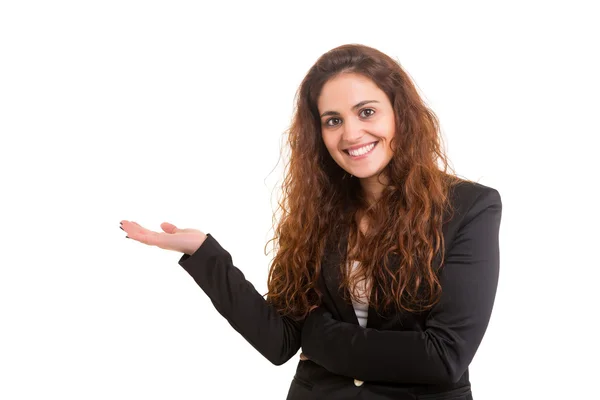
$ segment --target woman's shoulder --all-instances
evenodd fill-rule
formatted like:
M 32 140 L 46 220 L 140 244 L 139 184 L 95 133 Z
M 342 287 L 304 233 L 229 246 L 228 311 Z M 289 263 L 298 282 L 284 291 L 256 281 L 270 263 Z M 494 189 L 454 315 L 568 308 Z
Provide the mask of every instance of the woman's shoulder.
M 500 193 L 496 188 L 463 178 L 452 176 L 452 183 L 450 186 L 450 194 L 451 202 L 456 206 L 465 206 L 473 205 L 475 202 L 483 200 L 486 198 L 491 198 L 500 199 Z
M 484 209 L 491 206 L 502 208 L 502 202 L 500 194 L 496 188 L 466 179 L 453 177 L 453 182 L 449 189 L 450 204 L 453 217 L 451 219 L 461 219 L 468 214 L 480 209 Z

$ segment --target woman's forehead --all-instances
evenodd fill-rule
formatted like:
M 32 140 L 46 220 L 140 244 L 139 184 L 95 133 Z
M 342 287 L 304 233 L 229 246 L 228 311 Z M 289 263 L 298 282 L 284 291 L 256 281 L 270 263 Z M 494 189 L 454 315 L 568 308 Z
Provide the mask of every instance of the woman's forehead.
M 325 83 L 317 100 L 317 106 L 320 113 L 328 111 L 340 111 L 339 109 L 349 110 L 355 107 L 359 103 L 367 101 L 376 101 L 381 103 L 386 97 L 384 92 L 370 79 L 361 75 L 348 73 L 346 74 L 341 74 L 331 79 Z

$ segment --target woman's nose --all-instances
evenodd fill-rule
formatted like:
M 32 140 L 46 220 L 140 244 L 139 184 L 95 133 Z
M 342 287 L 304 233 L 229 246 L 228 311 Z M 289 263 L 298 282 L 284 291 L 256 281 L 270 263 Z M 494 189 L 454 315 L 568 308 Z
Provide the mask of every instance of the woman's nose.
M 360 122 L 356 121 L 357 122 L 347 122 L 344 127 L 342 137 L 344 141 L 350 144 L 360 142 L 360 140 L 364 134 L 364 130 Z

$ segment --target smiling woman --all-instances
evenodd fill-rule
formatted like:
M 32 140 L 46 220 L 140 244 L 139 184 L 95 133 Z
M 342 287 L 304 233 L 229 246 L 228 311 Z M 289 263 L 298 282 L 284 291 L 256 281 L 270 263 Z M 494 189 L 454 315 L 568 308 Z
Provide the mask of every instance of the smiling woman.
M 328 81 L 323 87 L 318 103 L 322 124 L 321 128 L 323 141 L 329 153 L 339 166 L 354 176 L 362 179 L 360 184 L 375 188 L 384 188 L 377 181 L 381 173 L 385 168 L 393 156 L 392 142 L 395 135 L 395 123 L 394 112 L 391 102 L 383 91 L 370 79 L 361 74 L 353 73 L 341 73 Z
M 447 160 L 441 148 L 437 118 L 424 104 L 408 76 L 396 62 L 376 49 L 360 45 L 343 45 L 322 55 L 308 72 L 299 89 L 296 110 L 288 137 L 291 154 L 283 185 L 283 199 L 274 238 L 276 250 L 269 272 L 267 299 L 262 296 L 235 265 L 229 252 L 210 234 L 165 223 L 161 234 L 123 220 L 123 229 L 135 240 L 184 253 L 179 262 L 210 298 L 215 307 L 242 336 L 273 364 L 282 365 L 303 349 L 287 399 L 473 399 L 468 369 L 487 328 L 494 302 L 499 272 L 499 233 L 502 205 L 498 190 L 449 174 Z

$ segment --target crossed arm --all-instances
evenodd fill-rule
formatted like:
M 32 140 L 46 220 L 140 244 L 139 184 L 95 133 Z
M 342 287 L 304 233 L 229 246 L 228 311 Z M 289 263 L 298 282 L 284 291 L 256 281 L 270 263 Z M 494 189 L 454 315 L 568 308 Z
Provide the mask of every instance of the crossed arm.
M 488 326 L 497 288 L 499 269 L 499 230 L 502 206 L 500 195 L 496 190 L 490 190 L 480 196 L 467 213 L 448 253 L 440 274 L 442 289 L 441 301 L 430 311 L 424 331 L 382 331 L 335 320 L 327 310 L 321 307 L 312 312 L 305 321 L 302 331 L 302 352 L 311 360 L 334 373 L 367 381 L 375 381 L 403 383 L 445 383 L 458 381 L 472 360 Z

